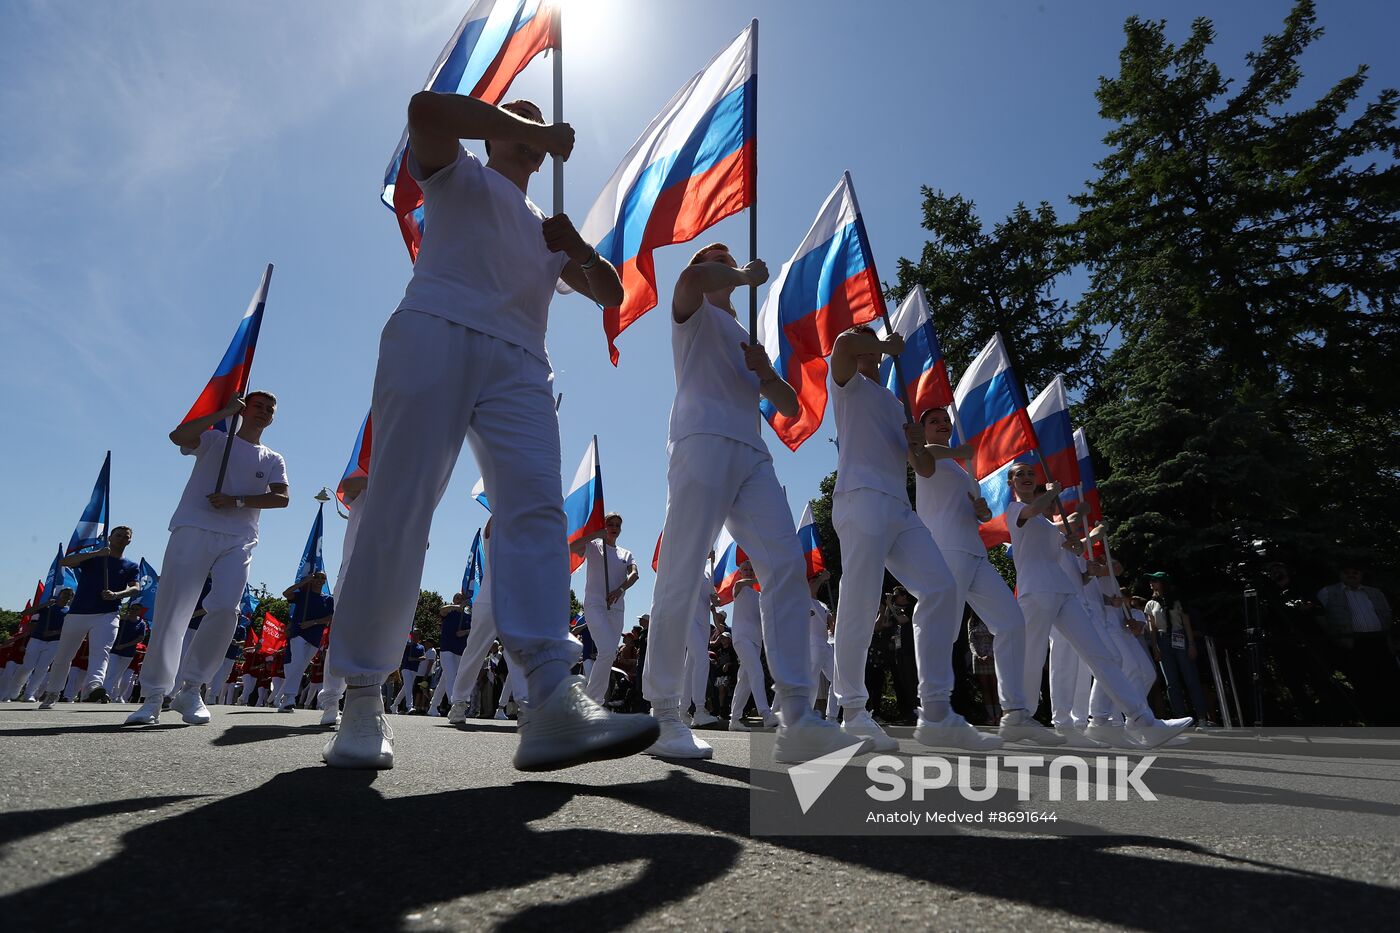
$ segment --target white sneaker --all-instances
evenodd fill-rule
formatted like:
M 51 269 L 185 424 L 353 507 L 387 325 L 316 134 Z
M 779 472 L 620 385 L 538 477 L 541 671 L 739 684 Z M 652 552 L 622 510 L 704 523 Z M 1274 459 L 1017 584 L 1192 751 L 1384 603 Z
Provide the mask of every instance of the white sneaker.
M 327 726 L 334 729 L 339 727 L 341 720 L 341 715 L 338 702 L 323 708 L 321 717 L 318 723 L 322 726 Z
M 998 732 L 1004 743 L 1017 742 L 1026 742 L 1033 745 L 1046 746 L 1056 746 L 1065 744 L 1065 737 L 1040 724 L 1025 710 L 1014 710 L 1003 715 L 999 725 Z
M 1110 747 L 1105 743 L 1090 737 L 1086 734 L 1082 733 L 1074 726 L 1057 726 L 1054 730 L 1055 734 L 1063 738 L 1065 747 L 1074 748 L 1103 748 Z
M 38 709 L 43 710 L 47 710 L 52 709 L 59 699 L 59 694 L 50 692 L 43 695 L 40 703 Z
M 204 703 L 197 688 L 186 687 L 178 692 L 171 700 L 171 710 L 181 714 L 183 721 L 188 724 L 208 724 L 211 720 L 211 715 Z
M 691 724 L 694 728 L 703 728 L 715 725 L 720 722 L 719 718 L 711 714 L 702 708 L 697 710 L 693 716 Z
M 770 728 L 777 729 L 781 724 L 779 716 L 775 713 L 771 711 L 763 717 L 763 724 L 765 728 Z
M 645 750 L 648 755 L 663 758 L 688 759 L 709 759 L 713 757 L 713 747 L 698 738 L 681 720 L 678 708 L 663 709 L 654 707 L 652 714 L 659 731 L 656 740 Z
M 322 759 L 332 767 L 359 769 L 389 769 L 393 767 L 393 733 L 386 716 L 379 691 L 368 691 L 359 697 L 352 691 L 347 696 L 339 729 L 323 748 Z
M 494 720 L 499 721 L 506 721 L 510 718 L 504 707 L 498 707 L 493 717 Z
M 863 737 L 858 739 L 848 734 L 835 724 L 820 717 L 812 709 L 804 709 L 794 722 L 779 727 L 773 749 L 774 761 L 791 764 L 804 763 L 831 753 L 845 749 L 859 740 L 861 746 L 854 754 L 863 754 L 872 750 L 871 742 Z
M 447 716 L 447 721 L 452 724 L 459 725 L 464 724 L 467 717 L 468 702 L 463 701 L 452 704 Z
M 589 762 L 621 758 L 644 750 L 654 742 L 659 732 L 656 722 L 649 716 L 642 714 L 621 714 L 610 712 L 589 698 L 584 691 L 585 679 L 581 676 L 571 676 L 563 679 L 543 702 L 520 707 L 518 717 L 520 740 L 513 759 L 514 767 L 522 771 L 540 771 L 555 770 Z
M 1116 719 L 1106 721 L 1092 720 L 1085 731 L 1086 737 L 1099 742 L 1109 747 L 1130 750 L 1141 750 L 1144 746 L 1128 733 L 1122 724 Z
M 982 733 L 958 714 L 950 712 L 945 719 L 935 722 L 920 718 L 913 737 L 921 744 L 932 747 L 951 747 L 977 751 L 988 751 L 1001 748 L 1004 740 L 999 736 Z
M 840 729 L 854 740 L 865 739 L 871 743 L 871 750 L 878 752 L 896 751 L 899 747 L 899 741 L 886 733 L 875 721 L 867 710 L 860 710 L 855 716 L 846 719 Z
M 291 713 L 295 711 L 295 700 L 290 698 L 285 698 L 277 704 L 277 712 L 282 713 Z
M 1127 725 L 1126 730 L 1132 737 L 1148 748 L 1154 748 L 1165 744 L 1189 728 L 1195 722 L 1192 717 L 1177 718 L 1163 721 L 1153 717 Z
M 750 727 L 739 717 L 730 718 L 727 728 L 728 731 L 748 733 L 752 731 Z
M 164 694 L 157 692 L 147 696 L 141 706 L 127 717 L 125 721 L 125 725 L 148 725 L 157 723 L 162 709 Z
M 442 715 L 439 707 L 433 707 L 428 711 L 427 715 L 430 717 L 441 717 Z

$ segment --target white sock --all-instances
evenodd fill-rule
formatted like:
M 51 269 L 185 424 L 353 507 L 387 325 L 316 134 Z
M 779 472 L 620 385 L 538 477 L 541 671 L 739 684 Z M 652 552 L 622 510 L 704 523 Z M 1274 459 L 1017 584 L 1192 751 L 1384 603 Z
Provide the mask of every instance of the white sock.
M 935 699 L 928 702 L 924 713 L 924 717 L 927 721 L 934 722 L 940 722 L 947 719 L 951 713 L 951 705 L 949 700 L 945 698 L 943 699 Z
M 542 702 L 551 696 L 558 685 L 565 677 L 569 676 L 570 666 L 564 661 L 560 659 L 546 661 L 527 673 L 527 679 L 528 694 L 538 702 Z

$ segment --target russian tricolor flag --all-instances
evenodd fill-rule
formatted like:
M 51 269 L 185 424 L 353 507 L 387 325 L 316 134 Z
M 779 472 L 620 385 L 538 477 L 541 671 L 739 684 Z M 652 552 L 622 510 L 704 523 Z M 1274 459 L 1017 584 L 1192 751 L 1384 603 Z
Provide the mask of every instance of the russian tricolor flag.
M 617 336 L 658 303 L 652 252 L 659 247 L 690 241 L 713 224 L 753 204 L 756 190 L 757 20 L 678 91 L 634 143 L 588 213 L 579 233 L 618 269 L 625 294 L 622 306 L 604 310 L 604 327 L 612 363 L 618 364 Z
M 461 94 L 498 105 L 513 80 L 539 52 L 560 46 L 560 20 L 557 4 L 548 0 L 475 0 L 429 72 L 423 90 Z M 416 260 L 423 233 L 423 198 L 421 189 L 408 172 L 405 160 L 408 146 L 408 131 L 406 127 L 385 172 L 380 200 L 395 213 L 411 258 Z
M 491 511 L 489 501 L 485 490 L 484 477 L 480 477 L 474 485 L 471 494 L 472 498 L 476 501 L 489 512 Z
M 1044 484 L 1052 478 L 1064 487 L 1077 486 L 1081 480 L 1069 413 L 1067 396 L 1061 375 L 1056 375 L 1029 406 L 1028 411 L 1040 455 L 1045 461 L 1036 463 L 1037 477 Z
M 110 483 L 110 469 L 111 453 L 108 451 L 88 502 L 71 536 L 67 549 L 68 554 L 99 547 L 105 542 L 109 529 Z
M 953 394 L 940 344 L 932 326 L 930 309 L 921 286 L 916 286 L 905 298 L 890 319 L 893 329 L 905 339 L 905 349 L 898 359 L 905 382 L 902 395 L 909 400 L 910 409 L 916 419 L 931 408 L 945 408 L 953 403 Z M 893 359 L 886 357 L 880 364 L 881 381 L 897 397 L 901 395 Z M 883 323 L 876 327 L 884 337 Z
M 807 579 L 812 579 L 826 569 L 823 555 L 820 549 L 820 541 L 814 519 L 810 502 L 804 508 L 797 531 L 797 535 L 802 547 L 807 569 Z
M 1027 459 L 1023 457 L 1005 464 L 995 470 L 979 482 L 980 495 L 986 502 L 992 514 L 992 518 L 979 526 L 979 534 L 985 546 L 989 549 L 998 545 L 1010 543 L 1009 529 L 1006 522 L 1006 511 L 1013 497 L 1009 486 L 1008 473 L 1012 465 Z
M 567 540 L 570 547 L 571 573 L 577 570 L 584 562 L 583 554 L 574 552 L 573 545 L 603 529 L 605 509 L 597 440 L 595 434 L 579 467 L 572 484 L 564 499 L 564 510 L 568 529 Z
M 212 424 L 212 417 L 233 399 L 247 392 L 248 382 L 266 302 L 273 265 L 269 263 L 247 308 L 224 355 L 211 378 L 181 423 L 201 420 Z
M 769 290 L 758 316 L 758 334 L 777 371 L 796 391 L 801 411 L 792 419 L 778 413 L 766 399 L 759 405 L 778 437 L 793 451 L 816 432 L 823 419 L 827 400 L 827 362 L 837 337 L 856 324 L 872 322 L 883 314 L 883 300 L 869 244 L 849 172 L 845 173 L 822 207 L 816 219 L 791 260 L 784 265 Z
M 723 527 L 714 549 L 716 555 L 712 575 L 712 582 L 718 597 L 717 601 L 720 606 L 734 601 L 734 586 L 740 575 L 739 566 L 748 560 L 747 555 L 740 549 L 727 528 Z
M 1091 456 L 1084 431 L 1076 428 L 1073 433 L 1075 455 L 1078 462 L 1079 478 L 1079 485 L 1067 489 L 1062 493 L 1061 498 L 1067 511 L 1083 510 L 1087 509 L 1086 514 L 1090 527 L 1102 520 L 1102 509 Z
M 953 444 L 971 443 L 977 448 L 972 463 L 973 478 L 982 479 L 1024 452 L 1035 448 L 1034 432 L 1025 406 L 1024 395 L 999 334 L 993 337 L 963 374 L 954 393 L 956 428 Z
M 342 476 L 336 488 L 336 497 L 348 510 L 352 504 L 347 503 L 344 493 L 344 486 L 347 480 L 354 478 L 368 479 L 372 446 L 372 414 L 367 413 L 355 440 L 350 456 Z

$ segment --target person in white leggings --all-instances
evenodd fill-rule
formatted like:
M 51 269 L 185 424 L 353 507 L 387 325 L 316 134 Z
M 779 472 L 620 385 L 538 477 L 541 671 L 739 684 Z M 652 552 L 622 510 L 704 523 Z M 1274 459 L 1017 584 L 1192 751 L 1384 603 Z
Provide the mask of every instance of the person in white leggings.
M 780 724 L 768 701 L 762 658 L 763 638 L 761 615 L 761 603 L 751 562 L 745 561 L 739 567 L 740 576 L 734 585 L 731 637 L 740 665 L 730 708 L 729 731 L 749 731 L 749 727 L 743 722 L 743 713 L 751 697 L 758 713 L 765 727 L 773 728 Z
M 597 649 L 597 655 L 585 686 L 585 692 L 596 703 L 603 704 L 609 687 L 611 670 L 619 648 L 626 618 L 624 593 L 639 580 L 638 568 L 631 552 L 616 545 L 623 526 L 623 518 L 618 513 L 610 513 L 604 517 L 604 527 L 597 538 L 582 542 L 581 547 L 585 558 L 586 576 L 583 604 L 585 618 Z
M 1152 714 L 1145 695 L 1131 683 L 1103 644 L 1102 637 L 1087 615 L 1081 602 L 1081 590 L 1065 573 L 1058 558 L 1067 538 L 1046 516 L 1058 508 L 1059 483 L 1052 482 L 1039 491 L 1035 468 L 1030 463 L 1016 462 L 1007 473 L 1014 498 L 1006 511 L 1018 581 L 1018 600 L 1027 621 L 1027 652 L 1023 683 L 1029 696 L 1032 682 L 1038 683 L 1046 658 L 1049 630 L 1058 627 L 1118 706 L 1128 712 L 1128 733 L 1141 744 L 1155 747 L 1175 737 L 1191 724 L 1191 719 L 1159 720 Z M 1091 739 L 1107 741 L 1100 733 L 1113 729 L 1111 724 L 1092 720 L 1086 732 Z
M 483 664 L 498 636 L 493 603 L 494 573 L 492 534 L 493 519 L 487 523 L 483 532 L 482 558 L 483 562 L 481 587 L 472 605 L 471 628 L 450 694 L 452 705 L 447 719 L 454 724 L 461 725 L 465 723 L 468 704 L 472 699 Z M 521 664 L 512 663 L 507 649 L 508 673 L 508 685 L 502 688 L 496 710 L 503 715 L 505 703 L 511 695 L 516 699 L 518 709 L 524 709 L 528 703 L 529 687 Z
M 713 627 L 718 626 L 727 617 L 718 608 L 714 591 L 711 583 L 712 577 L 708 565 L 702 572 L 703 582 L 700 591 L 700 600 L 687 637 L 685 667 L 685 683 L 689 695 L 681 701 L 683 708 L 694 707 L 687 724 L 694 728 L 702 728 L 714 725 L 720 721 L 718 717 L 709 712 L 706 707 L 706 702 L 710 668 L 709 648 Z M 712 562 L 715 557 L 711 551 L 708 560 Z

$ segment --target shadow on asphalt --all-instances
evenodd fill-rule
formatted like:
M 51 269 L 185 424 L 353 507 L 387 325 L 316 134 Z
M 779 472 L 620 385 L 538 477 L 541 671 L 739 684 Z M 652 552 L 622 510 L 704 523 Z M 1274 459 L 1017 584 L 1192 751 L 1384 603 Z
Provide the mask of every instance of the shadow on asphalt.
M 317 723 L 298 725 L 235 725 L 226 728 L 209 743 L 217 747 L 235 746 L 284 738 L 317 734 L 331 735 L 332 731 L 326 726 L 322 726 Z
M 120 723 L 112 723 L 82 726 L 58 726 L 34 728 L 8 729 L 0 729 L 0 737 L 7 736 L 55 736 L 93 734 L 112 734 L 120 732 L 135 734 L 184 728 L 183 724 L 175 722 L 136 727 L 130 727 Z
M 102 930 L 186 928 L 243 928 L 250 917 L 276 918 L 278 928 L 393 930 L 403 928 L 405 915 L 465 896 L 501 891 L 500 907 L 469 922 L 503 929 L 608 930 L 647 919 L 731 873 L 747 840 L 749 813 L 748 771 L 735 766 L 702 761 L 694 769 L 737 783 L 705 783 L 678 767 L 658 779 L 597 787 L 527 780 L 509 786 L 472 788 L 411 797 L 384 798 L 374 788 L 375 773 L 308 768 L 277 775 L 253 790 L 166 816 L 159 814 L 122 835 L 117 852 L 85 871 L 0 898 L 6 929 L 91 929 L 99 917 Z M 1041 837 L 951 836 L 768 837 L 751 843 L 818 857 L 811 882 L 819 885 L 829 860 L 904 879 L 1042 908 L 1092 922 L 1153 931 L 1263 927 L 1332 928 L 1342 911 L 1353 928 L 1388 928 L 1400 911 L 1400 890 L 1221 854 L 1194 843 L 1144 836 Z M 267 853 L 269 827 L 309 857 L 275 867 L 269 883 L 248 884 L 206 877 L 203 866 L 185 882 L 161 875 L 210 842 L 226 853 Z M 539 826 L 576 797 L 610 800 L 666 817 L 691 830 L 649 834 L 579 828 L 548 829 Z M 166 796 L 7 816 L 0 825 L 1 843 L 104 814 L 147 810 L 186 798 Z M 581 868 L 641 862 L 634 880 L 605 890 L 571 885 Z M 502 919 L 512 891 L 542 881 L 556 890 Z M 1172 861 L 1152 852 L 1196 855 L 1198 862 Z M 877 910 L 883 893 L 861 893 Z M 784 891 L 774 890 L 774 906 L 784 903 Z M 80 905 L 84 909 L 57 911 L 54 905 Z

